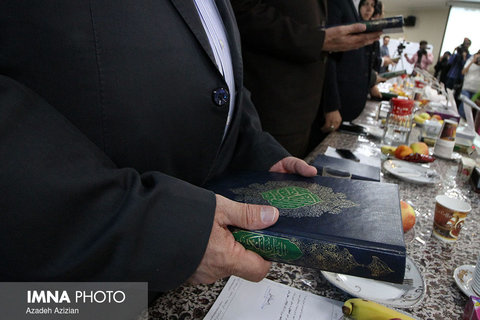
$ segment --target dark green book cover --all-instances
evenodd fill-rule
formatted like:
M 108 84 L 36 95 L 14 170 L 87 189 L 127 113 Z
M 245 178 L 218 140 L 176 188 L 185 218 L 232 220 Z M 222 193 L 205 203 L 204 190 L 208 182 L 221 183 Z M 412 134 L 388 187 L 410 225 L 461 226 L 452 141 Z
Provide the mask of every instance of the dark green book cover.
M 398 71 L 386 72 L 378 74 L 378 76 L 388 79 L 389 79 L 407 74 L 407 71 L 405 70 L 400 70 Z
M 375 19 L 366 21 L 362 21 L 367 27 L 365 32 L 371 32 L 382 31 L 386 34 L 391 33 L 403 33 L 404 20 L 402 15 L 397 16 L 389 17 L 379 19 Z
M 231 228 L 234 238 L 248 249 L 256 252 L 268 260 L 314 268 L 321 270 L 352 275 L 397 283 L 401 283 L 404 278 L 406 253 L 403 234 L 398 186 L 394 184 L 316 176 L 312 178 L 306 178 L 296 175 L 259 172 L 250 172 L 223 177 L 209 183 L 208 189 L 235 201 L 256 204 L 272 205 L 279 209 L 280 217 L 276 224 L 266 229 L 253 231 Z

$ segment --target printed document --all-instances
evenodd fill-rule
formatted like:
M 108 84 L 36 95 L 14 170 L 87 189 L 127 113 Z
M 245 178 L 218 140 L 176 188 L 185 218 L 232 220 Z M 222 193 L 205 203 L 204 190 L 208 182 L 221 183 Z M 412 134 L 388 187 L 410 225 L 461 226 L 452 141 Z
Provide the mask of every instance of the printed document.
M 207 314 L 204 320 L 257 320 L 339 320 L 344 318 L 341 309 L 343 302 L 330 299 L 265 279 L 258 283 L 252 282 L 233 276 L 231 276 L 224 288 L 212 307 Z

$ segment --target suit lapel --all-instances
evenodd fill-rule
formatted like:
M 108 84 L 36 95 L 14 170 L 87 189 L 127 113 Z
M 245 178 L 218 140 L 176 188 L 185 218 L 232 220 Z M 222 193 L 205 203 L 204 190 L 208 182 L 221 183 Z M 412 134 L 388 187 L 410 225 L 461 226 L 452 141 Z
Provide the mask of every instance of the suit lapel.
M 327 4 L 327 0 L 319 0 L 320 6 L 322 11 L 324 15 L 323 17 L 322 26 L 325 26 L 326 24 L 326 17 L 328 13 L 327 8 L 328 10 Z
M 174 5 L 189 27 L 192 32 L 195 36 L 205 51 L 212 62 L 216 65 L 214 55 L 207 36 L 205 32 L 193 0 L 171 0 Z
M 233 12 L 230 6 L 223 0 L 215 0 L 218 9 L 223 21 L 225 27 L 231 53 L 235 81 L 237 90 L 243 81 L 242 76 L 243 68 L 241 56 L 240 40 Z M 213 63 L 216 64 L 213 52 L 194 3 L 193 0 L 171 0 L 174 5 L 189 27 Z
M 360 20 L 359 11 L 358 13 L 358 8 L 355 7 L 355 4 L 353 0 L 351 0 L 349 1 L 352 11 L 353 9 L 354 15 L 355 17 L 357 22 L 361 21 Z

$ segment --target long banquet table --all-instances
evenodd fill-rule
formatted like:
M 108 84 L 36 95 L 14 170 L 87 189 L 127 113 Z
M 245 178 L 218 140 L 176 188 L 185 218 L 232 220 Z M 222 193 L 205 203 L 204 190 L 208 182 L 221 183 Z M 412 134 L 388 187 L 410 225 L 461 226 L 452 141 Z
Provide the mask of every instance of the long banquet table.
M 468 299 L 457 286 L 452 275 L 456 267 L 467 264 L 474 264 L 480 252 L 480 214 L 479 209 L 480 197 L 465 180 L 456 175 L 459 161 L 437 159 L 431 165 L 440 175 L 439 183 L 431 185 L 413 184 L 396 178 L 382 171 L 381 182 L 398 183 L 401 199 L 407 200 L 414 206 L 417 216 L 417 221 L 406 242 L 408 256 L 412 259 L 422 275 L 425 282 L 425 293 L 422 300 L 415 306 L 402 310 L 420 319 L 431 320 L 461 319 L 465 305 Z M 202 319 L 211 307 L 223 288 L 227 279 L 222 279 L 211 285 L 184 285 L 161 296 L 150 306 L 148 319 Z M 470 202 L 472 209 L 461 231 L 459 240 L 453 244 L 444 244 L 431 236 L 435 201 L 435 195 L 446 194 L 461 197 Z M 352 297 L 328 282 L 318 270 L 277 263 L 273 264 L 267 278 L 283 284 L 326 297 L 342 301 Z M 353 150 L 365 149 L 380 157 L 379 148 L 380 142 L 378 138 L 362 136 L 339 132 L 332 132 L 305 160 L 311 162 L 316 155 L 324 153 L 328 146 L 346 148 Z M 369 101 L 364 111 L 357 121 L 368 121 L 375 112 L 378 102 Z M 410 138 L 411 143 L 417 138 L 415 127 Z

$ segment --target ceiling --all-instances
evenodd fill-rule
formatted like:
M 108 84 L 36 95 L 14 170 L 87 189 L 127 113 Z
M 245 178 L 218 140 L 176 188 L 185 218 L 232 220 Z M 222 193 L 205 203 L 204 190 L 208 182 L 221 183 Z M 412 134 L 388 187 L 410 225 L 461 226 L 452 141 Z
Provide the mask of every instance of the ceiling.
M 472 5 L 472 4 L 476 6 L 480 5 L 480 0 L 465 0 L 463 1 L 455 0 L 397 0 L 382 0 L 386 11 L 400 11 L 408 9 L 423 8 L 442 9 L 446 8 L 453 3 L 458 3 L 458 5 Z

